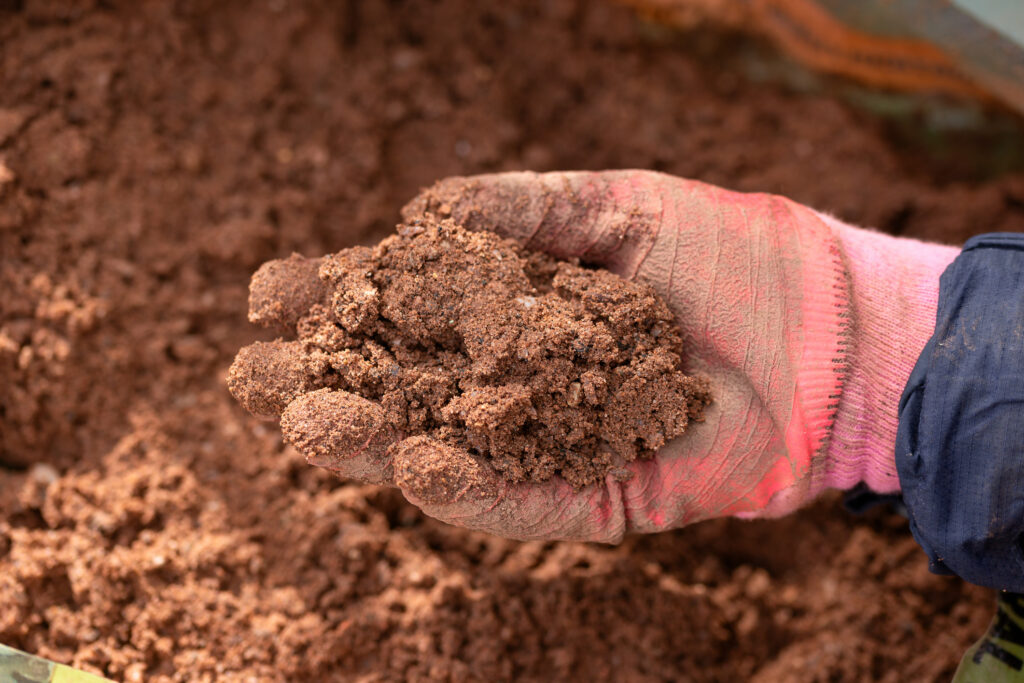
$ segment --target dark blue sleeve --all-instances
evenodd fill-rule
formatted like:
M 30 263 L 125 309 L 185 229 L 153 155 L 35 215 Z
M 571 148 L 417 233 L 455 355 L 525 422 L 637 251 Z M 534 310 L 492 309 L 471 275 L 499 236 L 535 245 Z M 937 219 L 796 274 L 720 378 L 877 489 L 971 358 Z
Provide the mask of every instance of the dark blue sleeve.
M 928 555 L 932 572 L 958 575 L 969 582 L 997 589 L 1024 592 L 1024 355 L 1024 234 L 987 234 L 971 239 L 940 279 L 936 329 L 913 370 L 899 405 L 899 425 L 896 443 L 896 462 L 911 530 Z

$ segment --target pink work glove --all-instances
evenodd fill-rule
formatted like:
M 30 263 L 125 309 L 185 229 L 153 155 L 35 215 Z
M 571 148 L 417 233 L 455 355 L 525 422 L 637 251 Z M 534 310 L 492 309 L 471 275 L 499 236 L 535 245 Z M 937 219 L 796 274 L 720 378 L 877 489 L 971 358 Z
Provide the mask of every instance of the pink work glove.
M 512 173 L 443 180 L 412 201 L 403 212 L 410 217 L 427 210 L 476 230 L 492 230 L 534 249 L 604 267 L 622 276 L 646 280 L 667 300 L 684 335 L 687 371 L 708 376 L 714 400 L 703 420 L 659 451 L 655 459 L 630 463 L 632 478 L 622 483 L 609 475 L 605 483 L 576 491 L 558 477 L 543 483 L 508 483 L 481 460 L 452 449 L 442 457 L 423 451 L 429 442 L 410 440 L 383 464 L 381 449 L 365 448 L 357 453 L 310 453 L 310 459 L 348 477 L 394 484 L 427 514 L 451 523 L 520 539 L 571 539 L 616 542 L 628 531 L 653 532 L 719 516 L 780 516 L 806 503 L 826 488 L 848 488 L 863 481 L 879 493 L 899 490 L 893 454 L 899 398 L 912 368 L 934 327 L 939 276 L 960 250 L 892 237 L 852 227 L 776 195 L 734 193 L 701 183 L 643 171 Z M 309 400 L 295 406 L 322 412 L 328 408 Z M 302 434 L 291 438 L 302 450 Z

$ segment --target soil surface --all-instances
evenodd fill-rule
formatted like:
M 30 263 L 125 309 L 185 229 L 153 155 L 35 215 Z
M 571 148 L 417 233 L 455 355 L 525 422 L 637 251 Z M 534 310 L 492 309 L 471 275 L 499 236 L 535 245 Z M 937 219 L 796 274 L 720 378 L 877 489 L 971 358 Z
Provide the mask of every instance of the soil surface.
M 682 373 L 682 341 L 672 313 L 651 286 L 519 248 L 514 242 L 486 232 L 472 233 L 452 222 L 425 215 L 402 224 L 376 247 L 351 247 L 315 263 L 297 255 L 263 265 L 250 286 L 250 321 L 294 329 L 296 341 L 257 342 L 240 351 L 229 372 L 228 387 L 253 415 L 282 418 L 283 436 L 310 459 L 346 456 L 373 441 L 376 449 L 401 448 L 401 439 L 419 436 L 484 457 L 509 481 L 544 481 L 557 474 L 578 488 L 603 480 L 609 472 L 627 478 L 626 462 L 649 458 L 668 441 L 682 434 L 710 401 L 708 382 Z
M 830 96 L 747 77 L 742 58 L 757 45 L 709 29 L 680 37 L 639 22 L 621 6 L 584 0 L 384 2 L 112 2 L 25 0 L 0 4 L 0 513 L 0 642 L 122 680 L 572 680 L 947 681 L 963 649 L 982 633 L 992 613 L 991 593 L 930 573 L 902 518 L 880 509 L 860 518 L 843 512 L 835 495 L 788 519 L 757 522 L 723 520 L 606 546 L 560 543 L 514 543 L 427 520 L 392 490 L 341 483 L 283 444 L 277 429 L 245 414 L 223 383 L 233 356 L 254 334 L 245 317 L 248 278 L 267 259 L 328 253 L 378 240 L 398 222 L 398 207 L 440 176 L 510 169 L 651 168 L 741 189 L 779 192 L 852 221 L 896 233 L 957 243 L 977 232 L 1024 229 L 1024 176 L 1009 174 L 982 182 L 945 156 L 940 173 L 919 150 L 897 146 L 888 126 Z

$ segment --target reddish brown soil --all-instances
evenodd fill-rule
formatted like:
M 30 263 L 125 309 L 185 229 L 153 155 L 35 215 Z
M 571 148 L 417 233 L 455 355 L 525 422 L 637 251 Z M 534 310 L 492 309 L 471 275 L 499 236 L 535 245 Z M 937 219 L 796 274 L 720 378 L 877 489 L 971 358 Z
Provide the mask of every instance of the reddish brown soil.
M 987 230 L 1024 230 L 1024 177 L 973 182 L 967 173 L 933 172 L 918 152 L 894 147 L 882 126 L 829 97 L 749 82 L 736 67 L 748 44 L 707 31 L 677 41 L 637 23 L 622 8 L 591 1 L 267 2 L 113 3 L 25 0 L 0 4 L 0 455 L 6 465 L 0 480 L 0 642 L 125 680 L 551 680 L 944 680 L 990 618 L 990 594 L 929 572 L 902 519 L 882 512 L 853 519 L 830 497 L 802 514 L 775 522 L 720 521 L 610 546 L 516 543 L 447 527 L 422 517 L 393 491 L 340 483 L 283 445 L 277 430 L 247 416 L 229 396 L 223 380 L 235 351 L 253 338 L 245 314 L 248 277 L 266 259 L 331 252 L 378 238 L 398 220 L 397 207 L 439 176 L 505 169 L 648 167 L 744 189 L 777 191 L 854 221 L 914 236 L 956 241 Z
M 544 481 L 558 474 L 578 488 L 603 480 L 610 471 L 627 478 L 626 462 L 649 458 L 668 441 L 682 434 L 710 401 L 708 382 L 682 373 L 682 342 L 673 314 L 649 285 L 519 248 L 514 242 L 487 232 L 472 233 L 452 222 L 429 214 L 407 221 L 374 248 L 354 246 L 323 259 L 316 271 L 298 255 L 264 264 L 250 286 L 250 320 L 297 333 L 296 340 L 254 343 L 240 351 L 227 375 L 230 392 L 256 417 L 281 417 L 284 438 L 310 459 L 344 458 L 374 439 L 379 449 L 401 448 L 401 439 L 427 434 L 429 441 L 483 456 L 509 481 Z

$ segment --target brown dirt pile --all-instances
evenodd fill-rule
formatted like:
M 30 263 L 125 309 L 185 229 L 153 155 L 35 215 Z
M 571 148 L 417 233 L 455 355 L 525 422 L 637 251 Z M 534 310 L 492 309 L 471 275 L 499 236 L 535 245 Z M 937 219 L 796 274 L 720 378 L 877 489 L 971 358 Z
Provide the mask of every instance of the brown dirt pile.
M 957 243 L 982 230 L 1024 230 L 1024 174 L 979 180 L 970 158 L 1000 159 L 1009 149 L 964 142 L 944 149 L 943 162 L 894 143 L 888 126 L 821 91 L 791 89 L 745 76 L 745 65 L 766 65 L 756 44 L 708 29 L 679 38 L 643 23 L 615 4 L 585 0 L 241 1 L 18 0 L 0 3 L 0 507 L 0 642 L 127 681 L 757 681 L 949 681 L 958 658 L 993 616 L 990 592 L 930 573 L 902 518 L 882 510 L 851 517 L 831 498 L 781 521 L 718 520 L 667 533 L 626 539 L 622 546 L 508 541 L 433 522 L 389 489 L 341 482 L 283 445 L 280 432 L 244 413 L 222 382 L 236 351 L 254 338 L 245 314 L 248 281 L 261 263 L 293 253 L 323 254 L 380 240 L 399 219 L 396 209 L 439 177 L 506 170 L 650 168 L 743 190 L 778 192 L 847 220 L 898 234 Z
M 308 434 L 323 434 L 339 448 L 358 449 L 383 428 L 401 438 L 425 433 L 445 444 L 483 455 L 510 481 L 543 481 L 558 473 L 577 488 L 602 480 L 610 472 L 628 478 L 624 463 L 650 456 L 670 439 L 680 436 L 711 400 L 707 382 L 682 373 L 682 342 L 670 310 L 650 286 L 527 250 L 492 233 L 471 233 L 449 220 L 439 221 L 428 215 L 399 226 L 397 233 L 373 248 L 354 247 L 317 261 L 296 256 L 266 264 L 254 276 L 250 290 L 250 321 L 297 330 L 297 341 L 258 342 L 240 351 L 229 373 L 229 389 L 250 412 L 264 417 L 281 415 L 285 437 L 310 457 L 331 449 Z M 346 432 L 311 425 L 305 401 L 287 406 L 305 393 L 326 389 L 339 393 L 333 415 Z M 372 400 L 371 405 L 346 398 L 350 393 Z

